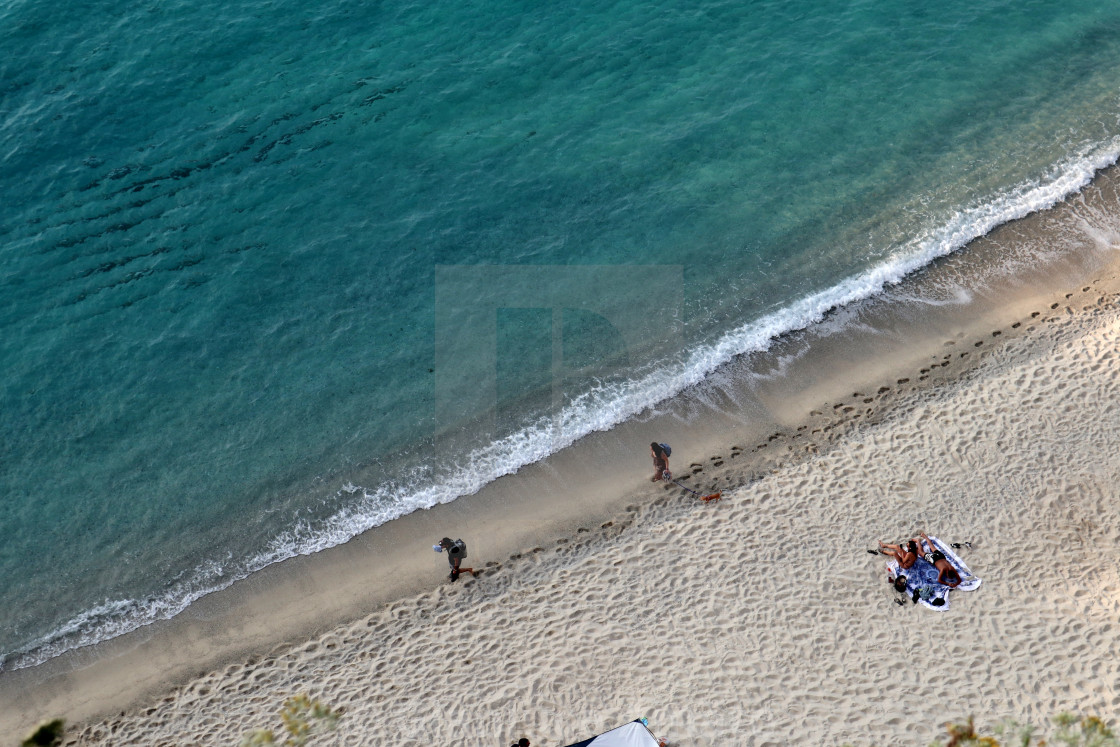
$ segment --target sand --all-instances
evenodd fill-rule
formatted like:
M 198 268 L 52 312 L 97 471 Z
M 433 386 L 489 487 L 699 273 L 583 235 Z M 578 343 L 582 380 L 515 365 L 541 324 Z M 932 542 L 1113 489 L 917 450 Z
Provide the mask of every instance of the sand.
M 394 548 L 403 561 L 377 586 L 387 567 L 355 569 L 357 548 L 300 567 L 351 568 L 342 588 L 372 587 L 365 593 L 338 591 L 320 606 L 314 582 L 285 586 L 301 620 L 278 639 L 260 608 L 237 644 L 206 630 L 205 614 L 107 654 L 76 656 L 50 676 L 17 672 L 0 675 L 0 722 L 6 732 L 55 715 L 76 718 L 69 745 L 230 745 L 253 727 L 279 728 L 278 709 L 286 697 L 303 692 L 345 711 L 336 731 L 313 744 L 496 745 L 529 735 L 535 745 L 564 745 L 643 715 L 655 731 L 679 745 L 926 744 L 949 719 L 1043 721 L 1064 710 L 1116 718 L 1120 704 L 1120 499 L 1120 380 L 1116 375 L 1120 345 L 1120 233 L 1093 223 L 1094 249 L 1056 258 L 1041 282 L 1013 281 L 937 316 L 897 317 L 833 339 L 825 326 L 785 341 L 765 360 L 742 361 L 669 414 L 598 435 L 577 465 L 563 455 L 489 491 L 413 519 L 418 537 L 450 519 L 462 522 L 483 575 L 447 584 L 438 558 L 421 560 L 405 527 Z M 959 551 L 984 584 L 974 592 L 955 592 L 945 613 L 897 603 L 885 580 L 885 559 L 865 552 L 879 540 L 897 541 L 921 530 L 973 546 Z M 699 488 L 724 490 L 723 500 L 703 504 L 684 491 L 646 483 L 648 456 L 621 462 L 619 455 L 653 431 L 669 435 L 674 470 Z M 543 517 L 528 525 L 524 513 L 499 518 L 528 479 L 552 499 L 567 486 L 574 502 L 522 502 Z M 986 255 L 974 252 L 945 264 L 926 285 L 934 289 L 963 262 L 974 288 Z M 591 504 L 578 496 L 605 491 L 594 452 L 606 452 L 616 474 L 611 499 Z M 1018 233 L 1045 230 L 1043 216 L 1014 225 L 988 239 L 1006 253 Z M 1099 214 L 1091 192 L 1068 205 L 1062 221 Z M 556 481 L 586 461 L 585 481 Z M 872 304 L 854 312 L 870 320 L 882 311 Z M 219 604 L 210 610 L 219 627 L 229 621 Z M 151 652 L 174 649 L 166 661 Z

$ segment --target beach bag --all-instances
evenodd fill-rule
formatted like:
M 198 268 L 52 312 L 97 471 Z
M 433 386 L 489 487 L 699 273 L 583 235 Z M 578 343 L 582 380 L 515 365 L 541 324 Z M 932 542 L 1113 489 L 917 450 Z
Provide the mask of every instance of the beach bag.
M 659 443 L 659 446 L 663 449 L 665 457 L 671 456 L 671 448 L 668 444 L 664 443 Z

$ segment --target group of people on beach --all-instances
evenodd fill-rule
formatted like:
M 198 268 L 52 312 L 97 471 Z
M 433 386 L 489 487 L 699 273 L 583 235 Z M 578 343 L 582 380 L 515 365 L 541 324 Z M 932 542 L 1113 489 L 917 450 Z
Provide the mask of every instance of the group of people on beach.
M 938 571 L 937 583 L 954 589 L 963 582 L 960 574 L 924 531 L 903 544 L 890 544 L 879 541 L 879 551 L 896 559 L 901 571 L 909 570 L 920 560 L 929 563 Z M 467 555 L 467 547 L 462 539 L 453 540 L 446 536 L 432 548 L 437 552 L 446 552 L 450 568 L 449 578 L 453 583 L 464 571 L 477 577 L 477 573 L 473 568 L 461 566 Z M 653 442 L 649 446 L 655 472 L 650 481 L 673 480 L 669 467 L 669 450 L 664 444 Z M 891 581 L 897 591 L 906 591 L 907 577 L 901 572 Z
M 912 538 L 904 544 L 890 544 L 879 541 L 879 552 L 890 556 L 897 560 L 900 570 L 908 570 L 921 560 L 930 564 L 938 571 L 937 583 L 952 588 L 957 587 L 962 581 L 960 574 L 935 545 L 925 532 L 921 532 L 918 537 Z M 462 566 L 462 561 L 467 555 L 466 545 L 461 539 L 453 540 L 445 536 L 432 548 L 437 552 L 446 552 L 450 568 L 450 581 L 456 581 L 461 573 L 468 572 L 474 576 L 478 573 L 472 568 Z M 649 446 L 655 472 L 650 481 L 672 480 L 672 474 L 669 468 L 669 452 L 663 444 L 653 442 Z M 897 591 L 904 592 L 907 587 L 907 577 L 900 572 L 891 582 Z M 526 738 L 522 738 L 509 747 L 529 747 L 530 741 Z
M 962 581 L 961 576 L 941 551 L 937 549 L 926 533 L 922 532 L 918 537 L 908 540 L 905 545 L 896 545 L 879 542 L 880 551 L 895 558 L 901 570 L 909 570 L 921 559 L 935 567 L 938 572 L 937 583 L 952 588 L 957 587 Z M 892 583 L 897 591 L 906 591 L 907 576 L 899 573 Z

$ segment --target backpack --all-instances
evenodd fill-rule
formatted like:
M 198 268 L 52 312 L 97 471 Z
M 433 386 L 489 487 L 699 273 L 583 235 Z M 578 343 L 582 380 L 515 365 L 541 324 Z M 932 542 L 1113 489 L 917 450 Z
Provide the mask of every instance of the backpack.
M 461 539 L 456 539 L 452 544 L 452 548 L 449 548 L 449 554 L 462 559 L 467 557 L 467 548 L 465 542 Z
M 671 448 L 668 444 L 664 443 L 659 443 L 659 446 L 663 449 L 665 457 L 671 456 Z

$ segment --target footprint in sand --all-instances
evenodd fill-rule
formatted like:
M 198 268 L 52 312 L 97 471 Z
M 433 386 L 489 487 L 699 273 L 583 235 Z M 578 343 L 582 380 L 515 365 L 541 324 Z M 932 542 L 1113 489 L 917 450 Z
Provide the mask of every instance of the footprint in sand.
M 893 483 L 892 490 L 897 493 L 905 493 L 907 496 L 915 494 L 919 491 L 919 486 L 914 483 L 907 481 L 901 481 Z

